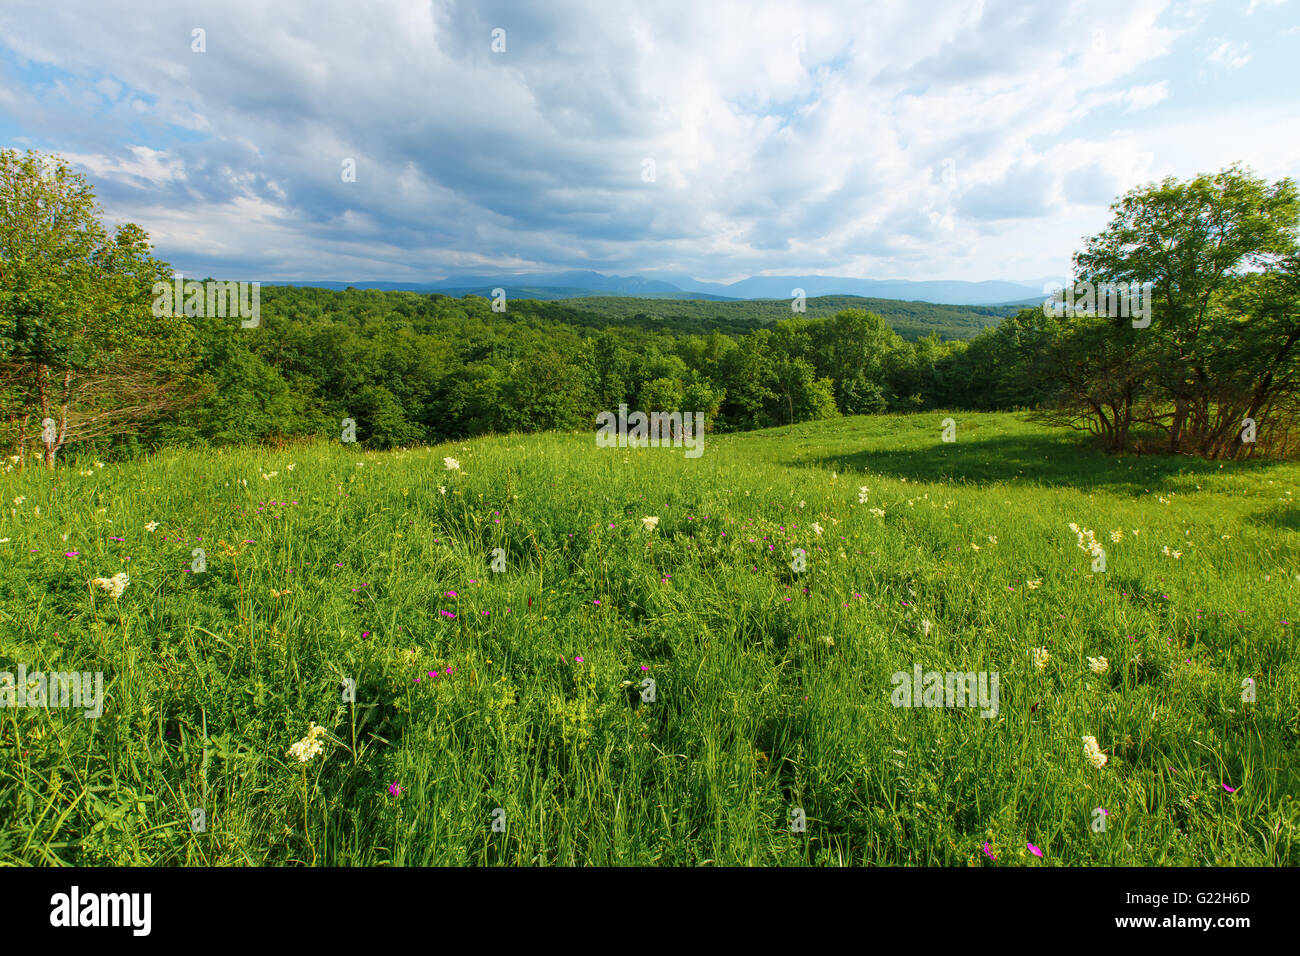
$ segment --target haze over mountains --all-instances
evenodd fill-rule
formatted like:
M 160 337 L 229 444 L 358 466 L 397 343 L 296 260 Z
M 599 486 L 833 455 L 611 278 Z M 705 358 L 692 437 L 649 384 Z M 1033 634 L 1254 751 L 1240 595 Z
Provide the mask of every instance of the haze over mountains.
M 602 295 L 704 299 L 790 299 L 795 288 L 803 289 L 805 296 L 846 295 L 952 305 L 1000 305 L 1042 300 L 1044 280 L 1009 281 L 989 280 L 976 282 L 952 280 L 917 281 L 896 279 L 882 280 L 813 275 L 792 276 L 754 276 L 729 284 L 698 281 L 687 275 L 669 275 L 663 278 L 608 275 L 593 271 L 574 270 L 543 273 L 451 276 L 427 283 L 308 281 L 263 283 L 269 285 L 296 285 L 340 289 L 348 288 L 435 292 L 458 296 L 467 294 L 490 295 L 493 288 L 504 288 L 508 296 L 516 298 L 561 299 Z

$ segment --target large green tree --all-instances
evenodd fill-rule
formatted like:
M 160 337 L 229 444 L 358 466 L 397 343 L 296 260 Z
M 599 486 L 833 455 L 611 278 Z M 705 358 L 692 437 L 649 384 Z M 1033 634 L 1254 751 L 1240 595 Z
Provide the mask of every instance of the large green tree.
M 169 281 L 170 267 L 152 256 L 147 235 L 139 226 L 127 223 L 106 231 L 91 186 L 58 156 L 0 150 L 0 378 L 5 420 L 21 453 L 30 441 L 39 441 L 45 463 L 52 468 L 58 452 L 70 443 L 125 432 L 185 400 L 186 351 L 193 330 L 185 319 L 154 315 L 152 288 L 156 281 Z
M 1295 253 L 1300 200 L 1294 183 L 1287 178 L 1271 185 L 1236 164 L 1216 174 L 1199 176 L 1185 183 L 1173 178 L 1131 191 L 1112 206 L 1113 218 L 1105 231 L 1088 239 L 1074 260 L 1077 277 L 1099 287 L 1105 283 L 1152 284 L 1152 323 L 1133 340 L 1137 360 L 1146 366 L 1153 392 L 1144 417 L 1147 423 L 1166 432 L 1168 452 L 1209 453 L 1218 443 L 1216 401 L 1222 401 L 1223 349 L 1234 321 L 1229 312 L 1219 307 L 1245 274 L 1276 269 Z M 1119 318 L 1117 326 L 1132 320 Z

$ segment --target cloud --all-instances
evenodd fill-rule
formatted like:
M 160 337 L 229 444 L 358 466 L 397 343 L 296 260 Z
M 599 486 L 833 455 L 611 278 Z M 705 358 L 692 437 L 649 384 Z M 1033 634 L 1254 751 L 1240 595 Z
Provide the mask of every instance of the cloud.
M 1124 95 L 1129 105 L 1130 112 L 1149 108 L 1169 98 L 1168 84 L 1163 80 L 1156 83 L 1130 88 Z
M 1206 59 L 1211 63 L 1217 64 L 1229 70 L 1238 70 L 1251 61 L 1251 55 L 1246 52 L 1246 45 L 1224 40 L 1219 43 Z
M 0 134 L 62 152 L 89 174 L 111 217 L 139 222 L 153 235 L 160 255 L 188 273 L 237 277 L 425 280 L 465 271 L 591 268 L 623 274 L 667 268 L 707 276 L 814 271 L 924 278 L 985 278 L 1059 271 L 1083 232 L 1104 226 L 1106 203 L 1152 170 L 1166 171 L 1210 154 L 1207 132 L 1159 153 L 1142 144 L 1166 125 L 1176 44 L 1193 40 L 1200 21 L 1160 0 L 1104 0 L 1084 5 L 953 0 L 880 6 L 868 16 L 850 0 L 798 7 L 772 2 L 585 3 L 559 0 L 545 4 L 322 0 L 271 4 L 233 0 L 191 11 L 122 0 L 110 12 L 97 2 L 13 0 L 0 8 Z M 1225 69 L 1249 59 L 1244 46 L 1223 42 L 1208 58 Z M 193 29 L 205 29 L 206 53 L 191 52 Z M 345 159 L 355 160 L 355 182 L 341 176 Z M 504 52 L 492 49 L 495 29 L 504 30 Z M 1140 130 L 1123 117 L 1141 110 Z M 1133 152 L 1107 158 L 1118 142 Z

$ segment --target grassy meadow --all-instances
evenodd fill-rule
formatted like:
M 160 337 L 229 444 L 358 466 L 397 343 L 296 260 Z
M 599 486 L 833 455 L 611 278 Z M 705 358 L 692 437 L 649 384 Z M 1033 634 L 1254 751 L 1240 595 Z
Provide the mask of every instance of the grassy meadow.
M 1300 589 L 1300 465 L 1101 455 L 1020 415 L 956 413 L 956 442 L 940 441 L 942 413 L 841 419 L 707 439 L 700 459 L 675 448 L 597 448 L 592 434 L 505 436 L 379 454 L 337 442 L 287 448 L 178 452 L 98 468 L 91 459 L 0 473 L 0 671 L 103 671 L 106 702 L 98 720 L 67 708 L 0 709 L 0 864 L 375 865 L 483 864 L 856 865 L 1293 865 L 1300 861 L 1300 672 L 1294 648 Z M 891 674 L 926 670 L 999 673 L 999 710 L 893 706 Z M 1106 571 L 1096 574 L 1070 523 L 1092 531 L 1106 553 Z M 287 753 L 315 722 L 322 751 L 304 763 Z M 119 599 L 87 582 L 123 572 L 130 578 Z M 1095 737 L 1105 765 L 1086 756 L 1083 736 Z M 206 571 L 192 572 L 196 547 L 206 552 Z

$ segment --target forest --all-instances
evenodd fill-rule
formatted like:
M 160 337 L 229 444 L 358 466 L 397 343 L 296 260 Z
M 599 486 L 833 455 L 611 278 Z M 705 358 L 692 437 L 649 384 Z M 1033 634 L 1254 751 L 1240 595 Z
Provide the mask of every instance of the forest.
M 1186 181 L 1171 179 L 1132 190 L 1112 206 L 1112 222 L 1074 255 L 1080 283 L 1151 283 L 1154 321 L 1141 329 L 1126 316 L 1045 309 L 964 308 L 836 296 L 810 299 L 803 314 L 784 301 L 731 302 L 601 298 L 546 302 L 390 291 L 269 286 L 261 289 L 261 317 L 255 328 L 229 318 L 153 312 L 150 289 L 171 279 L 171 265 L 154 258 L 145 229 L 131 223 L 107 230 L 91 186 L 59 157 L 0 152 L 0 446 L 15 461 L 35 456 L 52 465 L 61 451 L 128 456 L 171 445 L 210 446 L 334 435 L 351 418 L 362 446 L 379 449 L 496 433 L 592 429 L 598 413 L 617 408 L 702 413 L 711 431 L 738 431 L 850 415 L 932 410 L 1034 410 L 1043 420 L 1083 431 L 1109 452 L 1157 450 L 1216 458 L 1292 453 L 1291 421 L 1300 389 L 1300 282 L 1297 187 L 1287 179 L 1272 184 L 1237 166 Z

